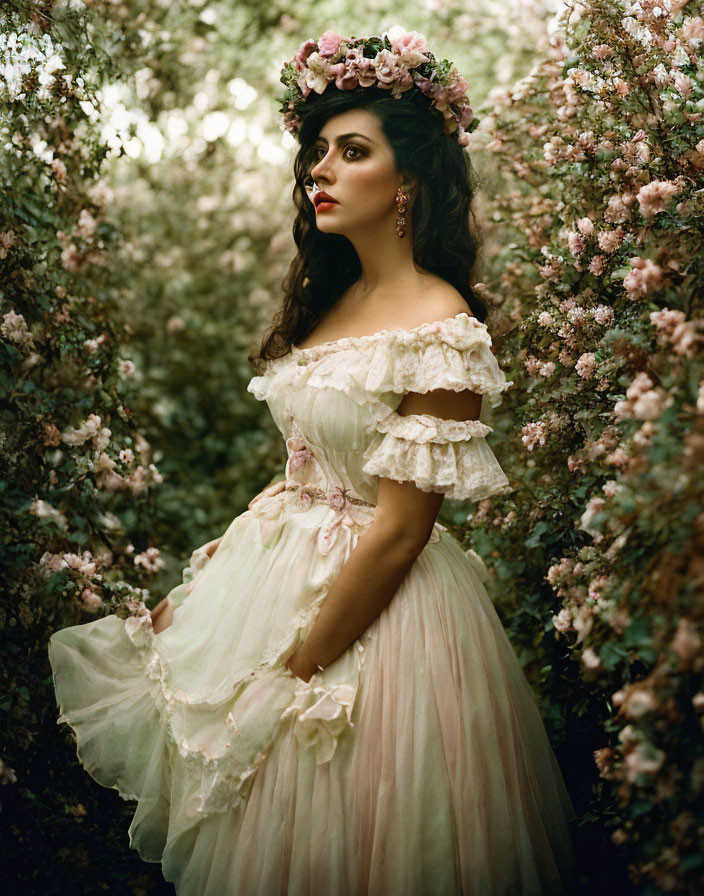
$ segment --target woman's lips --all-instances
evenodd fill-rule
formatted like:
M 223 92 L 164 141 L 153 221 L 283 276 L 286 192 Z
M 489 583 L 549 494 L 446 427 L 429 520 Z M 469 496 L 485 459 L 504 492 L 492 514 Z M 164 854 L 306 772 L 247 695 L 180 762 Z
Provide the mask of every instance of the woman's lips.
M 317 212 L 329 210 L 339 203 L 332 201 L 324 200 L 317 203 L 315 207 Z

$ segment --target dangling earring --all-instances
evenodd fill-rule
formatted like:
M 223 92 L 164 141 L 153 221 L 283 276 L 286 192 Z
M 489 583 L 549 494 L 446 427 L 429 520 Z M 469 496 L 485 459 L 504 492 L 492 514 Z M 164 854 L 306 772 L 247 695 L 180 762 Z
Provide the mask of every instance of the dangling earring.
M 397 191 L 396 198 L 398 213 L 396 224 L 396 232 L 401 239 L 405 236 L 405 227 L 406 223 L 405 214 L 408 199 L 408 195 L 400 186 Z

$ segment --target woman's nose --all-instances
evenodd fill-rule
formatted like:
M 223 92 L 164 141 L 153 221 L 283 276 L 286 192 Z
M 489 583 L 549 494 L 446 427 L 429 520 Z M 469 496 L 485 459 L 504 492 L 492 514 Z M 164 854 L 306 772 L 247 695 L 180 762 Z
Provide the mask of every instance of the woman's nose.
M 317 182 L 322 179 L 326 179 L 329 181 L 330 177 L 329 176 L 332 170 L 328 160 L 328 156 L 326 155 L 317 161 L 311 170 L 311 177 Z

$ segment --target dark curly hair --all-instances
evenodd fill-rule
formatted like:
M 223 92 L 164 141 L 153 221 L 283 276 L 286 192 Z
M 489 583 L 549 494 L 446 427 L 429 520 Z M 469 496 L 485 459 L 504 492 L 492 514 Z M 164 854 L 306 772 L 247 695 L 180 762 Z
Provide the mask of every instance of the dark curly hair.
M 331 117 L 354 108 L 364 108 L 376 115 L 394 154 L 397 169 L 417 178 L 418 184 L 412 215 L 414 265 L 442 278 L 458 290 L 477 319 L 484 321 L 488 309 L 472 285 L 472 273 L 480 247 L 479 228 L 471 206 L 478 180 L 467 151 L 443 131 L 441 116 L 421 91 L 412 89 L 395 99 L 389 92 L 376 86 L 343 91 L 330 84 L 321 95 L 311 93 L 299 135 L 300 147 L 294 162 L 295 184 L 292 198 L 298 211 L 292 230 L 298 250 L 283 282 L 284 298 L 261 342 L 259 353 L 248 360 L 254 362 L 282 356 L 314 329 L 323 315 L 361 275 L 362 269 L 356 250 L 345 235 L 320 232 L 316 226 L 315 212 L 306 192 L 306 183 L 317 160 L 314 144 L 323 126 Z

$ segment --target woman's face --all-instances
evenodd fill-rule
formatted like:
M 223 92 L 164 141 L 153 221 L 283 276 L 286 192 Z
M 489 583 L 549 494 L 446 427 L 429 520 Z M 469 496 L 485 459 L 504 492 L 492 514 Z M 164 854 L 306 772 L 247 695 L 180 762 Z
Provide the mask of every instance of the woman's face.
M 403 180 L 397 169 L 393 152 L 375 115 L 364 109 L 352 109 L 331 118 L 323 126 L 313 148 L 313 166 L 309 174 L 320 189 L 336 200 L 335 204 L 316 207 L 316 221 L 318 229 L 324 232 L 349 235 L 386 225 L 386 218 L 396 218 L 396 193 Z M 308 182 L 307 189 L 309 199 L 313 201 L 312 183 Z

